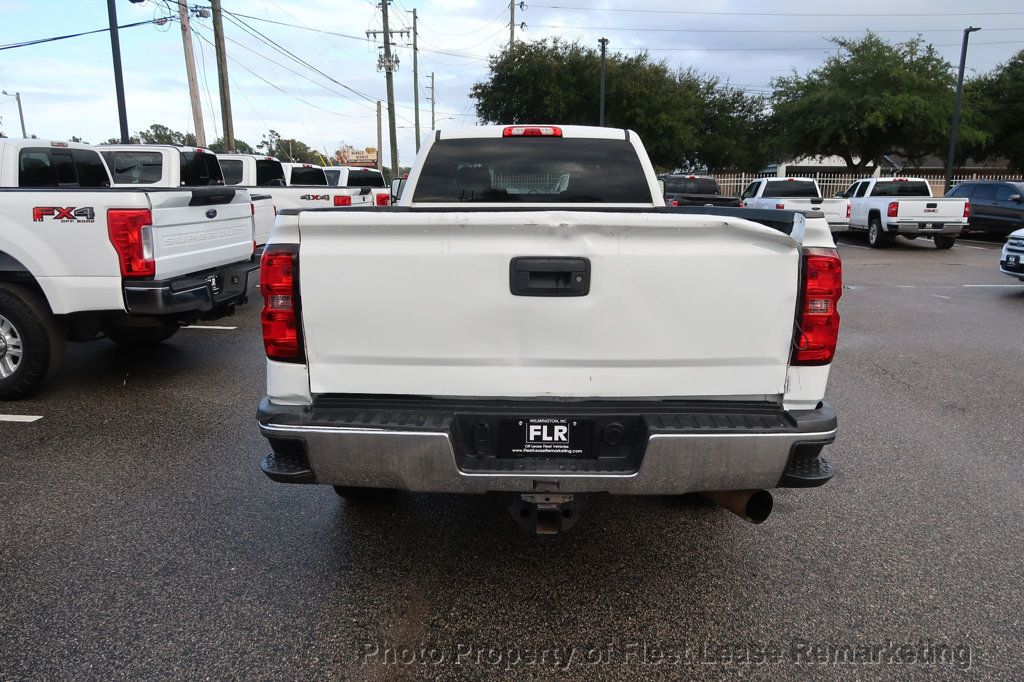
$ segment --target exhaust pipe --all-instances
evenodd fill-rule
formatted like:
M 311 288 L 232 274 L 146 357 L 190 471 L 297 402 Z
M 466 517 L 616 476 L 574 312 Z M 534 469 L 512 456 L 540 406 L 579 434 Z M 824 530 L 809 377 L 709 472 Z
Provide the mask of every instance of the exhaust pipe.
M 763 490 L 744 490 L 742 491 L 716 491 L 702 492 L 702 496 L 751 523 L 760 524 L 768 518 L 773 508 L 773 498 L 770 492 Z

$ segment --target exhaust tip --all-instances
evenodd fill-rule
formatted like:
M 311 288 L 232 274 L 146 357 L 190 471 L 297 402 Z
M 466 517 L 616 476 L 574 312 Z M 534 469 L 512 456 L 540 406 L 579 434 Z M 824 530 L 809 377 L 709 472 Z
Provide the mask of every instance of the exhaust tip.
M 701 493 L 704 497 L 751 523 L 756 524 L 763 523 L 771 514 L 774 502 L 772 494 L 765 490 L 742 490 L 740 491 L 717 491 Z
M 749 498 L 745 506 L 745 515 L 748 521 L 754 524 L 759 524 L 765 521 L 770 515 L 773 509 L 774 502 L 772 494 L 765 490 L 756 490 Z

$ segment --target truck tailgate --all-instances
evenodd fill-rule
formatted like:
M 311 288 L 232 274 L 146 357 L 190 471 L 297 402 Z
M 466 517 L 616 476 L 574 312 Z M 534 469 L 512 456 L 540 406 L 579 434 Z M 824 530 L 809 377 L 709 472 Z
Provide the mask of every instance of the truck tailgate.
M 925 223 L 966 222 L 964 214 L 965 205 L 967 200 L 955 198 L 905 197 L 893 197 L 891 201 L 898 203 L 897 219 L 902 222 L 908 221 Z
M 651 397 L 776 396 L 783 393 L 794 325 L 801 249 L 794 238 L 748 220 L 701 215 L 572 211 L 488 212 L 375 212 L 317 211 L 300 213 L 300 284 L 304 336 L 312 393 L 378 393 L 440 396 L 565 397 Z M 522 257 L 590 260 L 589 293 L 575 296 L 512 295 L 511 262 Z
M 167 279 L 245 260 L 251 257 L 253 252 L 253 217 L 248 193 L 243 190 L 210 187 L 175 190 L 159 192 L 147 191 L 151 201 L 157 279 Z

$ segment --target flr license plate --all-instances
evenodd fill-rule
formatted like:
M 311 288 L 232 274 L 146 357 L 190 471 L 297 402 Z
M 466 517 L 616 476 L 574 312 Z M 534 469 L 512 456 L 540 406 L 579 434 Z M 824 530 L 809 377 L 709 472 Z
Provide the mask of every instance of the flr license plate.
M 1020 255 L 1008 255 L 1006 260 L 1006 264 L 1008 268 L 1013 269 L 1018 269 L 1020 265 Z
M 532 457 L 571 459 L 592 458 L 597 456 L 594 446 L 594 422 L 590 420 L 567 418 L 526 417 L 502 420 L 499 438 L 499 456 L 515 458 Z
M 206 281 L 210 284 L 211 288 L 213 294 L 220 294 L 222 287 L 222 275 L 218 274 L 206 276 Z

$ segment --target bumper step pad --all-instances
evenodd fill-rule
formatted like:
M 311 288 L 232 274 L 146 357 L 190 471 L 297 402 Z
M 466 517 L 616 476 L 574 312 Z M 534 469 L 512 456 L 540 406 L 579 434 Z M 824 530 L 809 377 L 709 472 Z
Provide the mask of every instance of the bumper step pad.
M 310 467 L 305 453 L 294 453 L 288 452 L 276 453 L 272 452 L 265 456 L 261 463 L 261 469 L 271 480 L 284 483 L 316 483 L 316 477 Z
M 824 457 L 813 457 L 793 460 L 789 463 L 779 483 L 779 487 L 802 488 L 822 486 L 834 476 L 834 469 L 830 462 Z

